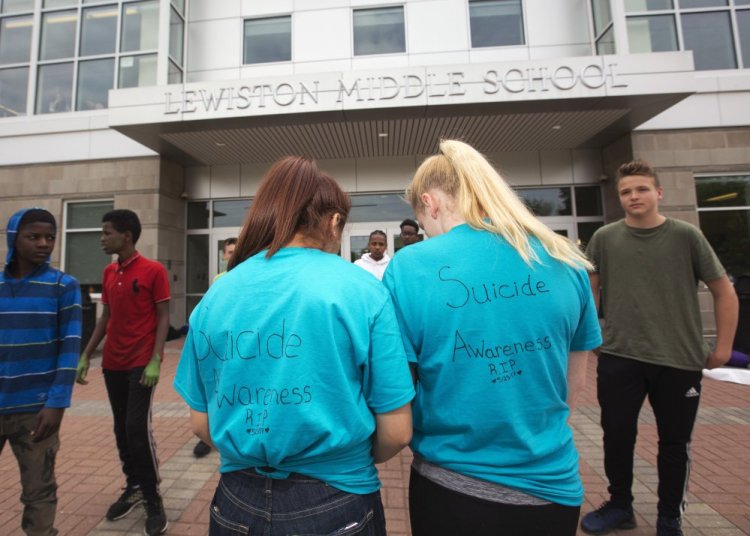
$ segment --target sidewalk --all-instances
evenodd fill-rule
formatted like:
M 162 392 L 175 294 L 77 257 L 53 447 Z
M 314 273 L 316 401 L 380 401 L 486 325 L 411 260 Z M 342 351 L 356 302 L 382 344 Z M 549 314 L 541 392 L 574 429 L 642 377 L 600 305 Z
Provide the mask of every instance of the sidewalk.
M 723 536 L 750 535 L 750 387 L 704 379 L 701 407 L 693 438 L 689 508 L 684 522 L 686 536 Z M 106 509 L 118 496 L 124 483 L 115 448 L 109 407 L 100 368 L 94 364 L 89 374 L 89 385 L 75 387 L 73 407 L 67 411 L 63 422 L 57 468 L 59 505 L 56 525 L 62 536 L 99 535 L 104 536 L 142 534 L 143 513 L 140 508 L 124 519 L 114 522 L 103 520 Z M 157 389 L 153 414 L 153 424 L 161 466 L 162 490 L 170 523 L 168 535 L 206 535 L 208 527 L 208 507 L 217 482 L 218 457 L 215 452 L 200 461 L 192 457 L 192 449 L 196 441 L 189 429 L 187 408 L 171 386 L 183 339 L 167 343 L 162 379 Z M 585 514 L 606 499 L 606 485 L 602 465 L 601 436 L 595 392 L 595 364 L 590 362 L 587 386 L 573 420 L 586 493 Z M 653 416 L 647 404 L 642 414 L 636 457 L 635 506 L 639 528 L 618 534 L 632 536 L 653 536 L 656 512 L 656 434 Z M 382 492 L 390 536 L 409 536 L 407 498 L 410 452 L 406 452 L 378 468 L 384 485 Z M 6 446 L 0 460 L 0 535 L 21 535 L 18 469 L 10 448 Z

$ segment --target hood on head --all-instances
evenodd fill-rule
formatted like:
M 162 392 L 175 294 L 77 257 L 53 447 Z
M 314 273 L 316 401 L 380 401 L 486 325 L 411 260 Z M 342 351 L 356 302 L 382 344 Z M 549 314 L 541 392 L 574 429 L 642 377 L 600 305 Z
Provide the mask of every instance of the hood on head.
M 40 207 L 31 207 L 22 209 L 13 214 L 9 219 L 6 231 L 6 241 L 8 250 L 6 256 L 6 268 L 11 262 L 14 255 L 19 225 L 24 215 L 31 210 L 35 209 L 40 210 L 47 210 Z M 50 259 L 48 256 L 46 263 L 50 263 Z

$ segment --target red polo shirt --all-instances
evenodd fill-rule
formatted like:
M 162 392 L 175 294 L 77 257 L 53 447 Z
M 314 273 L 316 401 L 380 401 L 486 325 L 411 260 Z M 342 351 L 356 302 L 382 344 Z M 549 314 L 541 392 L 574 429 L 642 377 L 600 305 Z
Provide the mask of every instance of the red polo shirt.
M 112 263 L 105 267 L 103 274 L 102 302 L 110 307 L 110 318 L 107 326 L 102 368 L 112 370 L 126 370 L 147 365 L 153 355 L 157 322 L 156 311 L 156 304 L 170 299 L 170 291 L 167 271 L 161 263 L 143 257 L 136 251 L 133 256 L 123 262 Z

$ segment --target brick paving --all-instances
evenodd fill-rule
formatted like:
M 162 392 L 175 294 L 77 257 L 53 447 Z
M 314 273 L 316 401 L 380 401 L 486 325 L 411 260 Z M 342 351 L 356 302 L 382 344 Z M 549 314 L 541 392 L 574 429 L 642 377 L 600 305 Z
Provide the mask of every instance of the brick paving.
M 684 523 L 685 536 L 725 536 L 750 535 L 750 387 L 705 379 L 701 406 L 692 445 L 693 459 L 688 511 Z M 139 508 L 122 520 L 110 523 L 104 519 L 105 510 L 119 495 L 124 482 L 116 453 L 109 407 L 101 373 L 95 361 L 89 374 L 90 385 L 75 387 L 73 407 L 67 411 L 63 422 L 57 466 L 59 505 L 56 525 L 62 536 L 100 535 L 105 536 L 142 534 L 144 513 Z M 168 534 L 186 536 L 207 534 L 208 506 L 217 482 L 218 457 L 215 452 L 200 461 L 191 457 L 195 440 L 189 429 L 186 406 L 170 386 L 183 340 L 178 339 L 167 344 L 162 380 L 156 391 L 153 424 L 161 462 L 162 490 L 170 525 Z M 606 484 L 602 464 L 601 437 L 595 393 L 595 367 L 591 361 L 586 391 L 572 420 L 581 457 L 581 470 L 587 494 L 582 513 L 589 512 L 606 499 Z M 635 507 L 639 528 L 614 534 L 633 536 L 654 536 L 655 530 L 657 473 L 655 466 L 657 443 L 653 416 L 647 404 L 642 412 L 636 456 Z M 407 505 L 408 476 L 411 454 L 407 451 L 380 467 L 389 536 L 410 536 Z M 10 448 L 5 448 L 0 461 L 0 535 L 21 536 L 18 470 Z

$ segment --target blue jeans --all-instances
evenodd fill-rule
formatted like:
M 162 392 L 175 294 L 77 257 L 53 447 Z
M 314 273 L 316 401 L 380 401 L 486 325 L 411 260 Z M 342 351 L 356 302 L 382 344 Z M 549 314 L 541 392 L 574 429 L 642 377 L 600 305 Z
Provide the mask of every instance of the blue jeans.
M 286 479 L 273 479 L 258 474 L 251 469 L 222 474 L 210 508 L 210 523 L 209 532 L 210 536 L 249 535 L 278 536 L 285 535 L 308 536 L 386 536 L 385 517 L 379 491 L 370 494 L 360 495 L 345 492 L 310 477 L 294 473 Z

